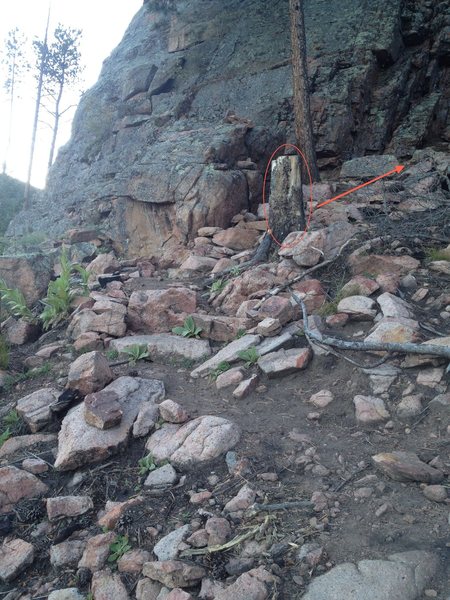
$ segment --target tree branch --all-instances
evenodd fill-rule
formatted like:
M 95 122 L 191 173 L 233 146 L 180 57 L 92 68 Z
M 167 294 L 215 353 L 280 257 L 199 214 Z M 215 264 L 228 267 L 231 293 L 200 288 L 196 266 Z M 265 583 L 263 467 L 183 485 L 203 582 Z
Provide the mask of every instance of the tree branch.
M 396 352 L 423 355 L 433 355 L 448 359 L 450 361 L 450 346 L 438 346 L 430 344 L 398 343 L 359 342 L 324 336 L 316 332 L 309 329 L 308 322 L 308 317 L 305 304 L 297 295 L 296 293 L 292 292 L 291 296 L 298 305 L 302 308 L 304 332 L 306 336 L 315 342 L 328 346 L 336 347 L 345 350 L 368 351 L 377 351 Z

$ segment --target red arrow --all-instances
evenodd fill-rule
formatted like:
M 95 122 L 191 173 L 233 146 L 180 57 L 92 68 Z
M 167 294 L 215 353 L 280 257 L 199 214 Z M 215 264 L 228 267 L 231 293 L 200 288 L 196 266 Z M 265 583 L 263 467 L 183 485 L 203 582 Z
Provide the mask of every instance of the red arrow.
M 326 201 L 321 203 L 315 208 L 319 208 L 339 199 L 350 194 L 379 180 L 395 173 L 400 173 L 405 167 L 402 165 L 398 165 L 393 169 L 388 172 L 377 177 L 363 184 L 357 186 Z

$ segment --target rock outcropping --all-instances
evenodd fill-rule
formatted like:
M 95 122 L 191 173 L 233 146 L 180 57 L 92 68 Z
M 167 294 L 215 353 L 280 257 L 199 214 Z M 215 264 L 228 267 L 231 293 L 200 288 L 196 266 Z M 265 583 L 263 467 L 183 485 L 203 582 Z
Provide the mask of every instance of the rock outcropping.
M 292 140 L 292 93 L 289 38 L 288 0 L 231 0 L 225 4 L 220 0 L 180 0 L 176 12 L 157 11 L 146 1 L 129 26 L 121 43 L 105 63 L 98 83 L 85 94 L 76 113 L 71 141 L 61 150 L 49 176 L 46 197 L 26 221 L 38 229 L 57 235 L 74 226 L 94 225 L 110 234 L 129 255 L 162 254 L 164 250 L 193 238 L 200 226 L 227 226 L 232 215 L 259 202 L 266 160 L 281 141 Z M 441 148 L 450 141 L 448 102 L 448 67 L 450 60 L 448 3 L 430 0 L 375 0 L 363 3 L 352 0 L 315 0 L 305 4 L 313 117 L 317 151 L 321 168 L 334 168 L 350 157 L 387 151 L 405 160 L 419 147 L 430 144 Z M 10 230 L 19 233 L 22 218 L 17 217 Z

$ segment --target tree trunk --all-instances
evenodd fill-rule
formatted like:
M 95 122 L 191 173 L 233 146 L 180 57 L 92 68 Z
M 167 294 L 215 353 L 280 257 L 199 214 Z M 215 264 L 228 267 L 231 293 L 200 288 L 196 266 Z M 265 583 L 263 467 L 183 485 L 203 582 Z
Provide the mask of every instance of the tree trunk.
M 7 166 L 7 162 L 10 148 L 12 133 L 13 110 L 14 106 L 15 82 L 16 59 L 15 59 L 12 67 L 11 84 L 10 92 L 9 113 L 8 135 L 3 166 L 3 174 L 6 174 Z
M 291 30 L 291 46 L 293 81 L 293 100 L 295 127 L 295 133 L 298 146 L 307 160 L 311 176 L 313 181 L 320 181 L 320 176 L 314 146 L 310 105 L 309 89 L 306 54 L 306 43 L 303 0 L 289 0 L 289 7 Z M 302 163 L 302 172 L 304 183 L 309 183 L 309 177 L 306 167 Z
M 44 51 L 41 58 L 41 62 L 40 66 L 36 101 L 31 144 L 27 178 L 24 194 L 24 209 L 29 210 L 31 206 L 30 200 L 31 180 L 32 171 L 35 149 L 40 107 L 41 102 L 45 65 L 48 53 L 47 46 L 48 34 L 50 19 L 50 7 L 49 5 L 44 41 Z
M 281 156 L 272 162 L 271 175 L 269 221 L 270 231 L 273 239 L 281 245 L 289 232 L 294 231 L 303 231 L 306 225 L 302 189 L 302 180 L 300 166 L 300 157 L 296 155 L 294 156 Z
M 53 128 L 53 132 L 51 145 L 48 164 L 48 170 L 52 166 L 57 137 L 59 127 L 60 113 L 60 105 L 63 92 L 64 82 L 63 80 L 60 84 L 58 95 L 55 106 L 55 116 Z

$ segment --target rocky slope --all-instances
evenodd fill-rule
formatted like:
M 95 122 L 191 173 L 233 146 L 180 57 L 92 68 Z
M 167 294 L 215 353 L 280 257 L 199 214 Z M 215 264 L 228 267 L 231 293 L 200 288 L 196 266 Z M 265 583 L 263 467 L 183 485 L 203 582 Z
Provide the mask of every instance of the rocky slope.
M 434 152 L 409 165 L 387 189 L 376 185 L 369 198 L 362 193 L 315 210 L 316 229 L 288 234 L 285 246 L 269 262 L 244 267 L 265 223 L 246 210 L 234 216 L 232 228 L 203 227 L 180 267 L 167 269 L 162 260 L 124 259 L 102 251 L 89 265 L 88 290 L 74 299 L 67 320 L 41 336 L 26 320 L 9 317 L 0 328 L 11 347 L 11 365 L 0 375 L 0 592 L 8 600 L 132 600 L 347 600 L 352 596 L 373 600 L 448 600 L 449 437 L 450 281 L 450 218 L 445 155 Z M 328 342 L 330 336 L 351 341 L 414 344 L 429 354 L 335 351 Z M 66 241 L 72 256 L 89 247 L 104 249 L 92 230 L 72 230 Z M 29 258 L 17 257 L 16 282 L 27 281 L 29 298 L 41 296 L 42 276 L 31 280 Z M 351 177 L 373 173 L 388 156 L 349 160 L 341 169 Z M 321 183 L 331 193 L 335 183 Z M 304 301 L 306 318 L 296 300 Z
M 46 197 L 27 220 L 35 229 L 58 235 L 69 227 L 85 225 L 106 229 L 128 255 L 162 254 L 164 249 L 194 237 L 201 226 L 227 226 L 231 217 L 241 209 L 255 206 L 261 195 L 261 176 L 268 158 L 279 143 L 291 139 L 291 87 L 288 10 L 288 0 L 230 0 L 225 7 L 220 0 L 184 0 L 175 13 L 154 12 L 146 2 L 128 28 L 121 43 L 105 63 L 98 83 L 84 95 L 74 119 L 71 141 L 61 150 L 49 177 Z M 314 127 L 319 161 L 323 168 L 332 169 L 351 157 L 388 151 L 407 160 L 418 146 L 435 145 L 442 149 L 450 139 L 448 104 L 449 8 L 445 1 L 377 0 L 358 2 L 351 0 L 315 0 L 305 4 Z M 24 222 L 20 217 L 13 225 L 16 236 Z

